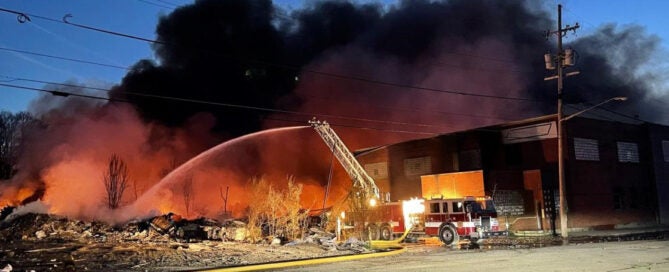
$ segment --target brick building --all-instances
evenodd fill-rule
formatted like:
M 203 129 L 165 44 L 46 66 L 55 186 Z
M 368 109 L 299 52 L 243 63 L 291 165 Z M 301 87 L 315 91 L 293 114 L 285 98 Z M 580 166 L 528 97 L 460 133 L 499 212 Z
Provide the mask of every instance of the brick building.
M 381 191 L 390 193 L 390 200 L 400 200 L 424 196 L 421 190 L 421 178 L 431 175 L 472 171 L 482 171 L 483 183 L 486 194 L 495 196 L 500 216 L 508 217 L 518 229 L 549 229 L 550 212 L 558 210 L 557 145 L 556 114 L 531 119 L 452 133 L 362 151 L 356 156 L 366 170 L 377 182 Z M 642 122 L 635 119 L 600 115 L 581 115 L 566 122 L 565 161 L 566 194 L 570 228 L 608 228 L 642 224 L 669 223 L 669 127 Z

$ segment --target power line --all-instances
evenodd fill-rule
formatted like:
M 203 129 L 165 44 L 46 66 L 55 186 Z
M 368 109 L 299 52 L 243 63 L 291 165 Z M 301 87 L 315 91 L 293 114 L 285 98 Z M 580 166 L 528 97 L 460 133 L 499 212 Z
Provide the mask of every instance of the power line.
M 471 114 L 437 111 L 422 111 L 413 109 L 392 107 L 388 107 L 373 105 L 365 105 L 365 107 L 370 107 L 393 111 L 402 111 L 414 113 L 423 113 L 432 114 L 439 115 L 437 114 L 452 115 L 463 116 L 484 119 L 492 119 L 497 120 L 510 121 L 511 119 L 490 116 Z M 76 84 L 62 83 L 33 79 L 9 76 L 0 74 L 0 77 L 8 78 L 12 81 L 23 81 L 37 83 L 56 85 L 78 88 L 95 90 L 109 92 L 109 89 Z M 326 98 L 319 97 L 315 96 L 305 95 L 311 99 L 326 100 Z
M 137 0 L 140 2 L 154 6 L 167 9 L 173 10 L 176 7 L 170 7 L 160 4 L 152 2 L 145 0 Z
M 435 92 L 452 94 L 466 96 L 519 101 L 536 102 L 542 102 L 535 99 L 521 97 L 513 97 L 473 93 L 457 90 L 448 90 L 397 83 L 383 81 L 356 76 L 333 73 L 307 69 L 285 64 L 280 64 L 259 60 L 247 59 L 221 54 L 216 51 L 216 55 L 231 59 L 259 64 L 300 72 L 307 73 L 334 78 L 358 81 L 368 83 L 393 87 L 412 89 Z M 19 12 L 21 11 L 3 10 L 4 11 L 16 14 L 26 14 L 33 17 L 66 24 L 85 29 L 122 37 L 133 39 L 156 44 L 169 45 L 167 42 L 151 39 L 141 37 L 123 33 L 89 26 L 70 22 L 68 19 L 74 17 L 70 14 L 65 15 L 61 21 L 50 18 Z
M 70 92 L 66 92 L 51 90 L 47 90 L 39 88 L 35 88 L 17 85 L 0 83 L 0 86 L 2 86 L 19 89 L 30 90 L 42 92 L 49 93 L 55 96 L 68 97 L 70 96 L 94 99 L 109 101 L 128 102 L 128 101 L 118 99 L 112 99 L 104 97 L 93 96 L 91 95 L 79 94 Z
M 78 88 L 95 90 L 108 92 L 112 90 L 110 90 L 105 88 L 94 87 L 73 84 L 63 83 L 59 83 L 47 81 L 31 79 L 24 78 L 12 77 L 4 75 L 0 75 L 0 77 L 11 79 L 11 81 L 25 81 L 29 82 L 47 84 L 58 85 L 66 87 L 71 87 Z
M 90 61 L 81 59 L 77 59 L 71 58 L 52 55 L 22 50 L 0 47 L 0 50 L 5 51 L 13 52 L 17 53 L 26 54 L 44 57 L 52 58 L 56 59 L 69 61 L 81 63 L 94 65 L 120 69 L 126 70 L 130 70 L 130 68 L 126 67 L 103 63 Z
M 92 99 L 103 100 L 113 102 L 131 103 L 129 101 L 121 99 L 95 96 L 76 93 L 42 89 L 16 85 L 0 83 L 0 86 L 25 90 L 29 90 L 41 92 L 49 93 L 55 96 L 67 97 L 71 96 Z M 334 126 L 371 130 L 386 131 L 390 132 L 414 134 L 433 135 L 437 135 L 440 133 L 422 132 L 392 129 L 358 126 L 337 124 L 330 124 Z M 299 122 L 294 120 L 284 119 L 273 117 L 269 117 L 264 119 L 299 123 L 304 125 L 304 122 Z M 341 119 L 350 119 L 352 118 L 342 117 L 333 115 L 313 114 L 316 116 L 333 117 Z M 381 121 L 368 119 L 369 121 L 373 121 L 389 123 L 388 121 Z M 210 102 L 206 104 L 223 104 L 221 103 Z M 309 114 L 296 112 L 295 114 L 305 115 Z M 271 109 L 266 109 L 266 111 L 276 111 Z M 245 108 L 256 108 L 254 107 L 249 107 L 241 106 Z
M 168 1 L 162 0 L 156 0 L 156 1 L 167 4 L 173 6 L 178 7 L 176 6 L 180 6 L 178 5 Z
M 402 111 L 412 113 L 424 113 L 438 115 L 442 114 L 445 115 L 453 115 L 470 117 L 482 119 L 492 119 L 497 120 L 510 121 L 511 119 L 502 118 L 498 117 L 482 115 L 461 113 L 440 111 L 423 111 L 414 109 L 397 107 L 389 107 L 374 105 L 369 105 L 365 104 L 364 107 L 370 108 L 368 107 L 376 108 L 384 110 L 397 111 Z M 329 99 L 321 97 L 309 95 L 303 95 L 301 96 L 307 97 L 311 99 L 314 99 L 328 101 Z
M 262 107 L 225 103 L 193 99 L 176 97 L 130 92 L 122 92 L 120 93 L 136 96 L 192 103 L 208 105 L 221 106 L 231 108 L 269 112 L 308 116 L 308 117 L 317 116 L 332 118 L 345 119 L 349 120 L 394 125 L 405 125 L 417 127 L 428 127 L 439 128 L 439 126 L 417 123 L 412 123 L 392 121 L 388 121 L 373 119 L 330 114 L 312 113 L 303 112 Z M 118 99 L 104 98 L 93 96 L 83 95 L 70 92 L 56 91 L 52 91 L 41 89 L 9 84 L 0 84 L 0 86 L 15 88 L 47 92 L 57 96 L 76 96 L 89 98 L 102 99 L 110 101 L 118 101 Z M 110 89 L 96 88 L 70 84 L 65 84 L 42 81 L 34 81 L 36 82 L 89 89 L 99 90 L 108 92 L 112 91 Z M 123 102 L 130 102 L 124 100 Z
M 62 21 L 66 24 L 81 28 L 95 31 L 113 35 L 128 38 L 134 39 L 152 43 L 165 44 L 167 43 L 163 42 L 151 39 L 141 37 L 133 35 L 123 33 L 89 26 L 84 25 L 70 22 L 69 19 L 75 17 L 71 14 L 66 14 L 62 19 Z

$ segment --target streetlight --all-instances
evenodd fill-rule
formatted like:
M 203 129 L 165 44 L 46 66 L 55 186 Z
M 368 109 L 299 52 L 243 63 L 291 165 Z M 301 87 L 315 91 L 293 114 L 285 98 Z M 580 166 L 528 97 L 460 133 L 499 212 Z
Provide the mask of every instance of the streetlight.
M 572 114 L 568 116 L 561 119 L 561 121 L 566 121 L 581 114 L 600 106 L 607 103 L 611 101 L 626 101 L 627 99 L 627 97 L 621 96 L 617 97 L 613 97 L 606 100 L 600 103 L 587 108 Z
M 567 212 L 564 168 L 563 144 L 564 138 L 563 128 L 564 128 L 563 122 L 602 105 L 612 101 L 626 101 L 627 97 L 620 96 L 610 98 L 602 102 L 577 112 L 563 118 L 562 115 L 562 102 L 560 98 L 557 118 L 558 122 L 558 165 L 559 187 L 560 210 L 561 235 L 565 243 L 567 241 L 568 233 L 567 221 L 568 222 Z

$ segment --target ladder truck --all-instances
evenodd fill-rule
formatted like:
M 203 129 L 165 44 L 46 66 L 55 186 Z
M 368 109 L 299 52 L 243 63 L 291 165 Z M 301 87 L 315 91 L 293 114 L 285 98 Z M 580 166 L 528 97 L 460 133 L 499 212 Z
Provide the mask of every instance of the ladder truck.
M 471 239 L 477 239 L 500 235 L 507 235 L 506 231 L 500 232 L 497 217 L 497 213 L 491 197 L 475 197 L 469 196 L 453 199 L 414 199 L 397 202 L 375 203 L 380 200 L 379 189 L 376 184 L 326 121 L 312 120 L 308 122 L 318 133 L 336 157 L 353 181 L 352 193 L 361 195 L 354 195 L 354 199 L 370 201 L 367 203 L 354 201 L 354 209 L 365 214 L 362 218 L 357 218 L 363 222 L 353 222 L 354 224 L 361 223 L 365 234 L 363 238 L 371 240 L 390 240 L 396 235 L 403 234 L 401 240 L 409 234 L 413 234 L 429 236 L 437 236 L 444 244 L 449 245 L 456 243 L 460 237 Z

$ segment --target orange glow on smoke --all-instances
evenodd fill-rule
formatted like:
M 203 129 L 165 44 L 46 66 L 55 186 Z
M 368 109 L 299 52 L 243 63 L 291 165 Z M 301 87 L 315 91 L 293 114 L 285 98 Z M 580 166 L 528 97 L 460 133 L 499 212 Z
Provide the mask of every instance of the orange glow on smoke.
M 23 187 L 18 190 L 16 197 L 16 201 L 19 202 L 25 199 L 26 199 L 34 194 L 35 190 L 32 188 Z
M 3 188 L 0 200 L 3 205 L 17 205 L 38 190 L 45 190 L 41 200 L 50 213 L 74 218 L 119 223 L 172 212 L 187 218 L 205 217 L 218 218 L 225 210 L 237 217 L 242 217 L 250 201 L 262 201 L 262 196 L 248 195 L 248 183 L 255 178 L 263 178 L 277 188 L 285 188 L 289 177 L 293 177 L 295 182 L 303 185 L 301 200 L 303 207 L 311 210 L 322 208 L 330 167 L 334 170 L 326 207 L 340 201 L 350 186 L 351 181 L 337 161 L 332 161 L 332 155 L 318 134 L 309 127 L 292 127 L 260 132 L 228 141 L 207 150 L 204 146 L 214 146 L 214 138 L 200 131 L 208 131 L 208 127 L 181 129 L 170 129 L 142 122 L 130 107 L 102 107 L 88 115 L 84 114 L 49 127 L 45 137 L 29 146 L 24 164 L 41 163 L 33 166 L 35 173 L 20 173 Z M 111 154 L 117 154 L 128 166 L 130 181 L 125 190 L 120 209 L 112 210 L 107 208 L 103 176 Z M 193 180 L 189 195 L 184 185 L 187 180 Z M 228 191 L 227 206 L 223 207 L 226 187 Z M 187 194 L 191 199 L 187 210 Z

